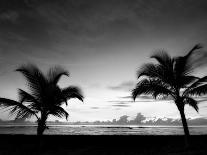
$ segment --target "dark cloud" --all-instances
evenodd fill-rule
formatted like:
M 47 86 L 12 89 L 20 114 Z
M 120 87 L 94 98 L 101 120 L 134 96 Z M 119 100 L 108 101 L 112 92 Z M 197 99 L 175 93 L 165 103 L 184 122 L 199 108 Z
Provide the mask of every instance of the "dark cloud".
M 157 34 L 161 30 L 168 33 L 172 30 L 177 33 L 182 28 L 189 24 L 201 24 L 206 25 L 205 20 L 207 12 L 206 6 L 207 4 L 205 0 L 194 1 L 190 0 L 177 0 L 173 1 L 169 0 L 164 1 L 164 0 L 155 1 L 151 0 L 134 0 L 130 1 L 126 0 L 91 0 L 87 1 L 81 0 L 57 0 L 59 1 L 51 0 L 2 0 L 0 3 L 0 22 L 1 48 L 4 47 L 4 51 L 15 51 L 17 48 L 24 52 L 36 49 L 49 49 L 53 52 L 66 44 L 72 46 L 81 44 L 90 47 L 105 47 L 106 45 L 129 42 L 138 37 L 144 39 L 147 34 L 153 35 L 156 31 Z M 71 49 L 70 53 L 76 55 Z M 164 35 L 163 31 L 160 36 Z

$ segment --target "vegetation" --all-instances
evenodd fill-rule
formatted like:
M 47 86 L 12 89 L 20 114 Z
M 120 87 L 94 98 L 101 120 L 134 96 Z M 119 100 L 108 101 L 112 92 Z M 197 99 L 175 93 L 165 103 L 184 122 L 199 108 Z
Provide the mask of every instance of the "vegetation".
M 138 70 L 137 75 L 139 81 L 136 86 L 132 91 L 132 96 L 134 100 L 139 96 L 144 94 L 148 95 L 152 95 L 155 99 L 166 98 L 173 100 L 179 110 L 187 143 L 189 135 L 190 135 L 185 115 L 184 109 L 186 104 L 191 105 L 198 113 L 198 102 L 194 98 L 195 96 L 199 96 L 207 93 L 207 75 L 201 78 L 197 77 L 192 74 L 196 67 L 203 62 L 196 63 L 200 59 L 194 59 L 194 52 L 199 52 L 197 51 L 203 47 L 198 44 L 193 47 L 184 57 L 172 57 L 165 51 L 158 51 L 150 57 L 157 61 L 157 63 L 149 63 L 145 64 Z M 23 74 L 26 79 L 29 92 L 19 89 L 18 93 L 19 95 L 19 100 L 17 101 L 5 98 L 0 98 L 0 108 L 6 108 L 10 111 L 10 115 L 15 115 L 16 119 L 28 119 L 34 116 L 37 118 L 38 125 L 37 130 L 37 135 L 42 135 L 47 127 L 46 122 L 50 114 L 57 117 L 64 117 L 67 119 L 69 114 L 61 106 L 65 103 L 67 107 L 67 99 L 76 98 L 83 102 L 83 96 L 81 91 L 78 87 L 72 86 L 61 88 L 57 85 L 62 75 L 69 76 L 68 71 L 58 66 L 50 68 L 47 74 L 43 74 L 38 67 L 32 64 L 27 65 L 23 65 L 15 71 L 17 71 Z M 127 116 L 122 118 L 124 122 L 127 121 Z
M 45 75 L 34 65 L 30 64 L 28 65 L 24 65 L 15 70 L 23 74 L 26 79 L 28 88 L 29 88 L 30 92 L 27 92 L 21 89 L 20 88 L 18 92 L 19 96 L 19 101 L 16 101 L 5 98 L 0 98 L 0 108 L 8 108 L 10 112 L 10 115 L 16 115 L 16 119 L 27 119 L 34 115 L 37 119 L 38 124 L 37 131 L 37 135 L 42 135 L 46 128 L 46 122 L 50 114 L 57 117 L 64 117 L 68 118 L 68 114 L 61 106 L 64 102 L 67 107 L 67 100 L 72 98 L 76 98 L 83 101 L 83 96 L 80 89 L 77 87 L 71 86 L 64 88 L 59 88 L 58 83 L 62 75 L 69 76 L 69 72 L 62 68 L 57 66 L 49 69 L 48 73 Z
M 153 58 L 158 62 L 156 63 L 149 63 L 145 64 L 138 70 L 137 75 L 139 81 L 136 86 L 132 91 L 132 96 L 134 100 L 139 96 L 143 94 L 152 95 L 155 99 L 164 98 L 168 97 L 174 101 L 180 113 L 186 139 L 186 144 L 188 145 L 189 130 L 186 119 L 184 109 L 185 105 L 187 104 L 191 106 L 198 112 L 198 102 L 192 97 L 201 95 L 207 93 L 207 76 L 201 78 L 191 75 L 196 66 L 192 62 L 193 57 L 192 54 L 202 48 L 200 45 L 196 45 L 193 49 L 188 52 L 188 54 L 182 57 L 172 57 L 168 55 L 166 51 L 161 51 L 157 52 L 150 57 Z

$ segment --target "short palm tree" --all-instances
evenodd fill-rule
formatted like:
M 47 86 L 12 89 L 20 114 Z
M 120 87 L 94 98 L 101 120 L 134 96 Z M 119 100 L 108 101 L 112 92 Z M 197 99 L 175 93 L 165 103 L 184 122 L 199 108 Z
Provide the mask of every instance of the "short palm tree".
M 0 98 L 0 107 L 5 108 L 9 108 L 10 115 L 16 115 L 16 119 L 22 118 L 24 119 L 29 118 L 34 115 L 37 119 L 38 124 L 37 131 L 37 135 L 42 135 L 46 128 L 46 122 L 50 114 L 57 117 L 64 117 L 68 118 L 68 114 L 61 106 L 64 102 L 67 106 L 67 100 L 72 98 L 76 98 L 83 101 L 83 96 L 80 89 L 77 87 L 71 86 L 64 88 L 59 88 L 58 83 L 62 75 L 69 76 L 69 72 L 62 68 L 57 66 L 49 69 L 48 73 L 46 75 L 41 72 L 36 66 L 32 64 L 27 65 L 23 65 L 15 71 L 21 72 L 27 81 L 27 85 L 30 91 L 31 92 L 27 92 L 21 89 L 20 88 L 18 92 L 19 96 L 19 101 L 16 101 L 4 98 Z
M 186 139 L 187 146 L 188 144 L 189 131 L 184 111 L 184 106 L 187 104 L 191 106 L 198 112 L 198 102 L 192 97 L 201 95 L 207 93 L 207 76 L 200 78 L 192 75 L 192 71 L 196 68 L 195 67 L 192 60 L 193 60 L 192 54 L 197 50 L 202 48 L 198 43 L 193 49 L 188 52 L 188 54 L 182 57 L 176 57 L 172 58 L 164 51 L 160 51 L 152 55 L 151 58 L 154 58 L 158 63 L 148 63 L 143 65 L 138 71 L 137 75 L 139 81 L 136 86 L 132 91 L 132 96 L 135 101 L 136 97 L 142 94 L 152 95 L 155 99 L 157 98 L 170 97 L 175 103 L 180 113 Z

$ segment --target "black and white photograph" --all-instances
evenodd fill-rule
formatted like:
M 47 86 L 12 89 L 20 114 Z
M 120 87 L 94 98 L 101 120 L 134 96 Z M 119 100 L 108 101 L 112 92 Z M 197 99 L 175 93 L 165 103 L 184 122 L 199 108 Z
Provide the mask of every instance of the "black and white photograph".
M 0 0 L 0 155 L 147 155 L 207 155 L 207 0 L 202 0 Z

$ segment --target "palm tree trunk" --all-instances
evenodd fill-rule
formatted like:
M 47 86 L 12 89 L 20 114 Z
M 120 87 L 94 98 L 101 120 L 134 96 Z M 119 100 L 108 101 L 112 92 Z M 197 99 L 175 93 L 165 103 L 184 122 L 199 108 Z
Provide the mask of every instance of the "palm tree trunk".
M 45 117 L 41 117 L 38 121 L 37 134 L 39 138 L 38 137 L 39 141 L 39 144 L 38 142 L 39 146 L 38 145 L 38 150 L 40 153 L 43 147 L 44 149 L 44 144 L 42 135 L 43 135 L 44 130 L 46 129 L 46 125 L 44 119 L 43 118 Z
M 38 121 L 37 135 L 43 135 L 43 133 L 47 127 L 46 128 L 46 124 L 47 116 L 45 112 L 41 112 L 41 116 L 39 120 Z
M 37 135 L 43 135 L 43 133 L 46 127 L 45 123 L 41 120 L 38 122 L 37 133 Z
M 180 109 L 179 110 L 181 117 L 182 122 L 185 135 L 185 142 L 187 148 L 189 145 L 189 137 L 190 135 L 187 122 L 186 119 L 184 111 L 184 108 Z

